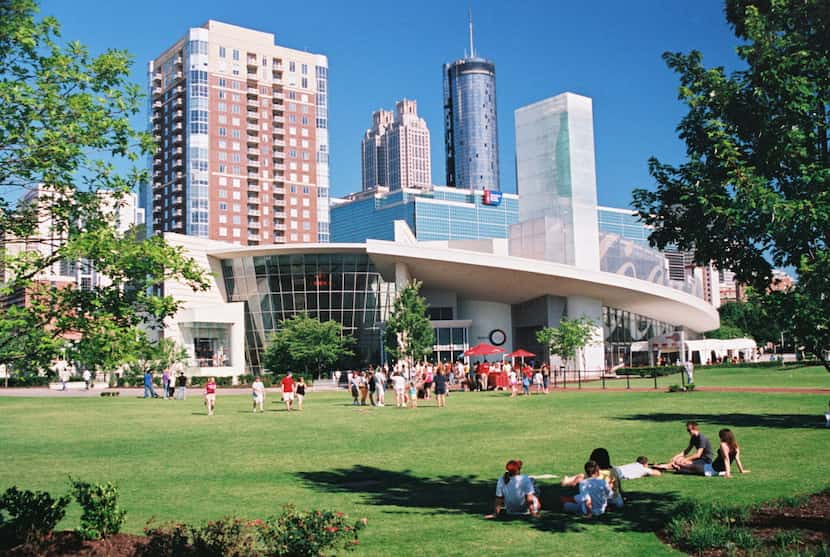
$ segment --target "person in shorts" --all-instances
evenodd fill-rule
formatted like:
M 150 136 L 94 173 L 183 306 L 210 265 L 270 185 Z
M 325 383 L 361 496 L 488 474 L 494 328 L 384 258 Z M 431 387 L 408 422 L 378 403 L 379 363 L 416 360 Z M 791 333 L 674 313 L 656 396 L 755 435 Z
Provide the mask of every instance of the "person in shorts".
M 208 412 L 208 416 L 213 416 L 215 411 L 216 401 L 216 395 L 217 387 L 216 382 L 214 377 L 209 377 L 207 382 L 205 385 L 205 404 L 207 408 Z
M 286 411 L 291 411 L 293 403 L 295 399 L 295 383 L 292 372 L 289 371 L 285 377 L 281 380 L 282 394 L 282 399 L 286 406 Z
M 716 474 L 712 466 L 713 456 L 713 450 L 709 439 L 699 431 L 698 423 L 694 421 L 690 421 L 686 423 L 686 429 L 690 436 L 689 444 L 684 450 L 673 457 L 669 463 L 660 465 L 655 465 L 655 468 L 665 470 L 673 470 L 680 473 L 709 476 Z
M 398 408 L 402 408 L 406 407 L 406 381 L 400 372 L 395 372 L 392 377 L 392 382 L 395 395 L 396 405 Z
M 497 481 L 494 513 L 484 517 L 488 519 L 492 519 L 504 515 L 530 515 L 537 517 L 541 511 L 541 502 L 536 492 L 536 487 L 532 479 L 526 475 L 521 474 L 522 460 L 509 460 L 506 465 L 506 472 Z
M 265 385 L 258 375 L 254 380 L 252 384 L 253 412 L 256 413 L 257 411 L 264 412 Z
M 297 409 L 302 412 L 303 406 L 304 399 L 306 392 L 306 384 L 302 376 L 298 378 L 296 383 L 295 388 L 297 404 Z
M 447 379 L 440 367 L 433 378 L 437 404 L 438 407 L 446 407 L 447 383 Z

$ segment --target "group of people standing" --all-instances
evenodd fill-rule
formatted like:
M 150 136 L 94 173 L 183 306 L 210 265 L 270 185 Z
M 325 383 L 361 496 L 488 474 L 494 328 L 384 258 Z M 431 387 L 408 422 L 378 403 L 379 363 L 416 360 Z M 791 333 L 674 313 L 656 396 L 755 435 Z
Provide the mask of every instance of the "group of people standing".
M 603 514 L 610 508 L 621 508 L 625 505 L 621 481 L 653 476 L 659 476 L 665 471 L 694 475 L 731 477 L 734 468 L 743 474 L 748 473 L 741 461 L 740 447 L 733 432 L 727 428 L 721 429 L 718 434 L 720 440 L 716 455 L 708 438 L 701 433 L 696 422 L 690 421 L 685 424 L 690 437 L 687 447 L 664 464 L 649 464 L 648 457 L 640 456 L 633 463 L 612 467 L 609 452 L 604 448 L 595 448 L 584 465 L 584 473 L 563 477 L 560 486 L 576 488 L 577 493 L 560 497 L 563 511 L 596 517 Z M 534 478 L 521 474 L 522 460 L 510 460 L 506 465 L 506 472 L 497 481 L 494 514 L 487 514 L 484 518 L 495 518 L 505 514 L 538 516 L 542 507 L 541 497 Z
M 178 376 L 174 378 L 172 374 L 166 369 L 162 374 L 162 398 L 167 400 L 175 398 L 177 400 L 185 400 L 186 396 L 188 380 L 184 373 L 180 372 Z M 145 371 L 143 379 L 144 394 L 142 398 L 159 398 L 158 394 L 155 390 L 153 380 L 153 374 L 149 371 Z
M 390 385 L 395 393 L 395 403 L 397 408 L 417 408 L 419 398 L 430 400 L 434 393 L 437 407 L 446 407 L 446 399 L 449 389 L 449 379 L 444 366 L 440 365 L 436 367 L 426 366 L 417 368 L 413 374 L 405 374 L 397 365 L 389 376 L 388 366 L 374 368 L 370 366 L 368 370 L 351 372 L 347 374 L 348 386 L 353 399 L 353 405 L 369 405 L 381 407 L 385 406 L 385 391 Z

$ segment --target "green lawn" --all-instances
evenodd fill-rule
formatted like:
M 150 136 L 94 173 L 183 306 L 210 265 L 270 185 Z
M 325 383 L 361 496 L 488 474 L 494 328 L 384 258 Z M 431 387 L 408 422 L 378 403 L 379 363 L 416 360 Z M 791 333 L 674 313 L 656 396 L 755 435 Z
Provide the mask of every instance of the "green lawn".
M 249 396 L 222 396 L 220 389 L 218 414 L 210 419 L 196 396 L 185 402 L 135 399 L 66 398 L 0 398 L 0 489 L 11 485 L 65 493 L 68 474 L 94 481 L 114 480 L 119 485 L 123 505 L 128 511 L 126 530 L 139 532 L 149 517 L 196 522 L 231 514 L 253 519 L 278 512 L 283 504 L 340 510 L 369 519 L 358 553 L 368 555 L 520 555 L 564 552 L 570 555 L 660 555 L 673 553 L 653 535 L 672 503 L 683 496 L 741 503 L 816 491 L 827 486 L 826 463 L 830 458 L 830 431 L 823 428 L 827 396 L 799 394 L 616 392 L 574 391 L 511 399 L 501 393 L 453 393 L 445 410 L 426 403 L 416 410 L 352 407 L 346 392 L 310 394 L 304 412 L 285 413 L 271 394 L 265 415 L 251 415 Z M 753 473 L 731 479 L 670 476 L 626 482 L 624 486 L 632 500 L 627 509 L 596 520 L 577 519 L 551 510 L 539 521 L 492 522 L 481 519 L 490 509 L 496 480 L 508 458 L 524 459 L 526 474 L 562 474 L 578 472 L 593 447 L 607 446 L 615 463 L 625 463 L 644 453 L 653 459 L 663 459 L 685 447 L 684 420 L 700 420 L 703 432 L 715 439 L 718 427 L 732 426 L 742 446 L 744 463 Z M 554 480 L 541 481 L 544 506 L 555 509 L 561 490 Z M 74 505 L 62 526 L 76 526 L 80 514 Z

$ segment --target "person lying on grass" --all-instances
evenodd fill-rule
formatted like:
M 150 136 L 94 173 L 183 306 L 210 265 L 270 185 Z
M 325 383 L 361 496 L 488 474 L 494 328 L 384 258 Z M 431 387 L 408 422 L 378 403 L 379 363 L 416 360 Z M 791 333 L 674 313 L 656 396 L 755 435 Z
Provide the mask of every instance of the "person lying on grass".
M 617 466 L 616 470 L 620 479 L 628 480 L 651 476 L 658 476 L 662 475 L 661 471 L 657 469 L 649 467 L 648 458 L 644 456 L 639 456 L 634 463 Z
M 577 513 L 587 516 L 599 516 L 605 513 L 607 506 L 613 495 L 613 491 L 609 484 L 601 477 L 599 465 L 594 460 L 590 460 L 584 464 L 585 478 L 579 482 L 579 493 L 575 496 L 563 496 L 561 499 L 565 512 Z
M 541 503 L 536 491 L 536 487 L 532 479 L 526 475 L 521 474 L 522 460 L 509 460 L 506 465 L 506 471 L 503 476 L 499 478 L 496 488 L 496 494 L 494 514 L 485 515 L 485 519 L 491 519 L 506 515 L 525 515 L 529 514 L 537 518 L 541 510 Z

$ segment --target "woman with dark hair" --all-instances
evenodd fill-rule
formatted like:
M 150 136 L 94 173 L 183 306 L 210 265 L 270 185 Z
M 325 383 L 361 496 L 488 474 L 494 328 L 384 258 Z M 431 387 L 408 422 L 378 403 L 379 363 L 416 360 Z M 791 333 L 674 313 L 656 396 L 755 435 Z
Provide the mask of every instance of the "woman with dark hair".
M 749 473 L 749 470 L 745 470 L 740 459 L 740 449 L 733 432 L 727 428 L 719 430 L 718 434 L 720 441 L 716 459 L 713 461 L 712 466 L 717 473 L 726 477 L 731 477 L 731 471 L 732 463 L 736 465 L 738 469 L 742 474 Z
M 522 460 L 509 460 L 506 465 L 506 470 L 502 477 L 497 482 L 494 514 L 486 515 L 485 518 L 490 519 L 495 518 L 503 514 L 520 515 L 530 514 L 535 517 L 539 515 L 541 508 L 541 503 L 536 491 L 533 480 L 528 476 L 521 474 Z
M 614 506 L 618 508 L 623 506 L 621 483 L 619 476 L 615 468 L 611 465 L 609 452 L 604 448 L 596 448 L 591 453 L 589 457 L 589 461 L 594 461 L 598 465 L 600 472 L 600 477 L 605 480 L 613 491 L 613 494 L 609 502 Z M 565 476 L 560 484 L 566 487 L 577 487 L 581 481 L 586 479 L 585 474 L 578 474 L 574 476 Z

